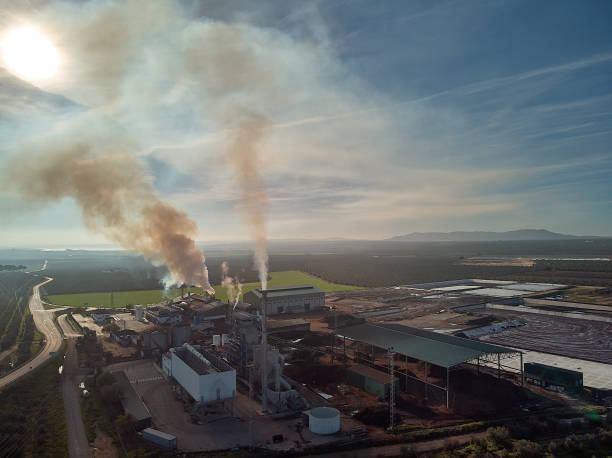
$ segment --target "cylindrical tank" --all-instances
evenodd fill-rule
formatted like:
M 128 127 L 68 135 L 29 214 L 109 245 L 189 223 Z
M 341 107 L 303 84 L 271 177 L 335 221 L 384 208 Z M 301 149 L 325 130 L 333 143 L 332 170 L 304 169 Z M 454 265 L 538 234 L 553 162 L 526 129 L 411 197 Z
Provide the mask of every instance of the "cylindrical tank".
M 214 335 L 213 336 L 213 346 L 220 346 L 221 344 L 221 335 L 216 334 Z
M 135 305 L 134 308 L 135 320 L 139 321 L 143 321 L 144 319 L 144 307 L 141 305 Z
M 340 429 L 340 413 L 337 409 L 329 407 L 317 407 L 312 409 L 308 412 L 309 418 L 309 428 L 311 432 L 321 435 L 327 435 L 337 433 Z

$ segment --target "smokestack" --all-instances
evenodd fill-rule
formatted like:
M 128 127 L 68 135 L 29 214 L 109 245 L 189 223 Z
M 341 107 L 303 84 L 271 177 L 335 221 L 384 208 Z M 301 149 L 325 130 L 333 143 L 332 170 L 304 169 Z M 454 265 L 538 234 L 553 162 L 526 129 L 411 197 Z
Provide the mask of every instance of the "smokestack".
M 262 366 L 262 411 L 265 413 L 267 410 L 267 333 L 266 329 L 267 311 L 267 291 L 261 288 L 262 298 Z

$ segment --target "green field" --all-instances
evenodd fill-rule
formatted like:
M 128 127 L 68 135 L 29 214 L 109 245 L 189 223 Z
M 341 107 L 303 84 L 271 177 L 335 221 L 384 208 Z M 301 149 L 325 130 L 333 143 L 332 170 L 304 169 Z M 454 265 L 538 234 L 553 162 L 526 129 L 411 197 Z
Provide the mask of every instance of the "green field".
M 169 290 L 164 296 L 164 290 L 158 289 L 154 290 L 112 292 L 81 293 L 73 294 L 49 295 L 46 299 L 53 304 L 77 307 L 85 306 L 94 307 L 123 307 L 127 305 L 159 303 L 163 300 L 175 297 L 181 294 L 179 289 Z M 358 289 L 358 287 L 331 283 L 312 276 L 299 271 L 284 271 L 280 272 L 271 272 L 268 287 L 277 287 L 308 284 L 315 286 L 326 292 Z M 219 285 L 214 286 L 216 298 L 226 301 L 227 297 L 225 289 Z M 249 291 L 260 287 L 260 282 L 253 282 L 243 284 L 243 294 Z M 202 293 L 201 288 L 192 288 L 192 292 Z

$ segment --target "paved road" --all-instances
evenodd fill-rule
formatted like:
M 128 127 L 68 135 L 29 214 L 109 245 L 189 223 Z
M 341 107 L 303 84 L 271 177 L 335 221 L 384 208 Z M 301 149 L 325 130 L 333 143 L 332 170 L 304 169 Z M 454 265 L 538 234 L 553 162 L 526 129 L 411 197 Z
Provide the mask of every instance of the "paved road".
M 62 380 L 62 388 L 68 435 L 68 440 L 69 456 L 74 458 L 89 457 L 91 456 L 90 450 L 83 423 L 82 418 L 79 400 L 81 392 L 78 386 L 83 377 L 79 372 L 78 363 L 74 339 L 69 339 L 67 347 Z
M 29 303 L 30 312 L 32 313 L 36 327 L 45 337 L 45 345 L 42 351 L 30 361 L 4 377 L 0 378 L 0 389 L 18 379 L 36 368 L 48 360 L 52 357 L 51 353 L 59 350 L 62 343 L 62 337 L 60 332 L 53 320 L 53 311 L 44 309 L 41 301 L 39 288 L 53 280 L 52 278 L 46 277 L 44 281 L 34 286 L 33 293 Z
M 58 317 L 57 321 L 61 328 L 65 336 L 69 338 L 76 338 L 82 336 L 82 333 L 75 331 L 68 321 L 68 316 L 69 315 L 65 314 Z

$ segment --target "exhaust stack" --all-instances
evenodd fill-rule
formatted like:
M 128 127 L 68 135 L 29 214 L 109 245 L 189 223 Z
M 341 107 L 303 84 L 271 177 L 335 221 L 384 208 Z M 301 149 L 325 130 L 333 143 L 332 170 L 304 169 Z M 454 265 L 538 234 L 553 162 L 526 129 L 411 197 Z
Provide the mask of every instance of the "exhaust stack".
M 262 378 L 261 382 L 262 386 L 262 411 L 265 413 L 267 410 L 267 333 L 266 329 L 267 311 L 267 291 L 263 289 L 261 290 L 262 294 Z

